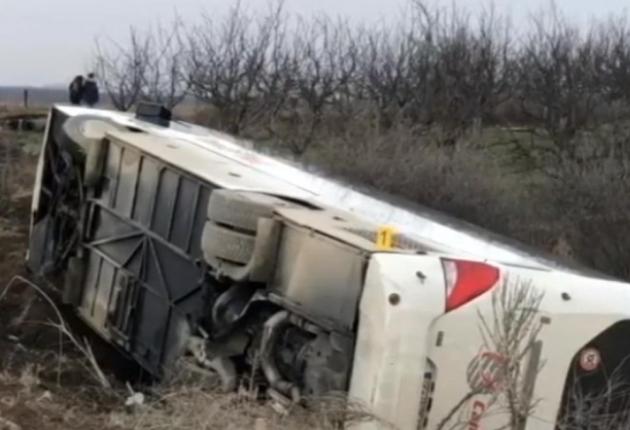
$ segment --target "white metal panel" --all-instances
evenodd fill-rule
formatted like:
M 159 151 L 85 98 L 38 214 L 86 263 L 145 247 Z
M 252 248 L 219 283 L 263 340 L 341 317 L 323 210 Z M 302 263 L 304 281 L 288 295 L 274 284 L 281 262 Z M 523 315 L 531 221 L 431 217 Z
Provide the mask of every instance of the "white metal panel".
M 349 395 L 352 400 L 360 402 L 379 418 L 401 430 L 416 429 L 420 409 L 421 391 L 428 351 L 430 344 L 430 328 L 435 318 L 444 313 L 445 299 L 444 279 L 439 258 L 428 256 L 419 256 L 388 254 L 374 254 L 369 264 L 362 298 L 359 307 L 358 330 Z M 377 422 L 357 424 L 356 429 L 367 430 L 389 428 Z M 417 276 L 421 270 L 423 277 Z

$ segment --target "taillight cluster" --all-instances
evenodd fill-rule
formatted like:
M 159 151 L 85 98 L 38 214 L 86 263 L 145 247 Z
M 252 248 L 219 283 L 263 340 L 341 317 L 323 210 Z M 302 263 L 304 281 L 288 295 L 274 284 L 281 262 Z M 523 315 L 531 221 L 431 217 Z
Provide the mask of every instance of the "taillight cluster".
M 442 263 L 444 271 L 446 283 L 446 312 L 451 311 L 469 302 L 477 297 L 493 288 L 497 283 L 500 276 L 500 272 L 498 268 L 491 265 L 479 262 L 462 260 L 448 259 L 442 259 Z

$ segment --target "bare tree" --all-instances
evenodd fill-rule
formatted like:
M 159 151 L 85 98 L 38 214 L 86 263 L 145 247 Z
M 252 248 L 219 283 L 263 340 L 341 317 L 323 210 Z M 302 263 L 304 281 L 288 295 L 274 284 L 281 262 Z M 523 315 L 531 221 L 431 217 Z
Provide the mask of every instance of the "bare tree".
M 630 28 L 628 28 L 627 18 L 625 16 L 619 19 L 611 19 L 600 26 L 600 39 L 607 42 L 604 47 L 607 48 L 604 69 L 602 85 L 606 93 L 607 102 L 622 102 L 626 108 L 630 101 Z M 620 112 L 627 115 L 627 111 Z
M 268 43 L 263 69 L 258 81 L 256 91 L 258 95 L 259 115 L 256 119 L 271 122 L 286 105 L 290 95 L 294 80 L 292 59 L 287 39 L 289 30 L 288 25 L 289 17 L 283 12 L 284 2 L 280 1 L 273 6 L 264 26 Z
M 203 24 L 189 36 L 188 75 L 192 93 L 199 99 L 209 103 L 217 109 L 222 118 L 219 125 L 237 135 L 248 123 L 252 122 L 265 111 L 266 107 L 260 102 L 262 89 L 276 93 L 284 88 L 280 82 L 286 67 L 282 54 L 277 52 L 271 63 L 278 69 L 265 76 L 269 55 L 281 46 L 281 23 L 283 6 L 280 2 L 269 14 L 256 21 L 244 11 L 239 3 L 233 8 L 224 22 L 220 25 L 211 16 L 205 16 Z
M 542 149 L 557 158 L 574 150 L 571 141 L 578 131 L 599 123 L 598 113 L 606 101 L 630 105 L 630 33 L 624 20 L 611 21 L 585 32 L 566 23 L 554 8 L 546 17 L 535 18 L 530 32 L 519 45 L 512 42 L 509 20 L 496 14 L 492 8 L 473 16 L 461 9 L 429 7 L 423 0 L 410 0 L 409 13 L 395 26 L 353 28 L 348 22 L 322 17 L 298 20 L 285 13 L 282 0 L 270 4 L 268 14 L 253 16 L 237 4 L 226 17 L 205 16 L 199 25 L 186 32 L 177 20 L 171 29 L 160 28 L 141 34 L 132 28 L 127 45 L 97 44 L 98 68 L 115 107 L 125 110 L 143 98 L 173 106 L 182 101 L 188 92 L 212 107 L 213 124 L 238 135 L 265 128 L 270 136 L 284 139 L 293 153 L 303 154 L 320 133 L 347 133 L 345 125 L 356 112 L 371 111 L 370 122 L 375 116 L 381 128 L 388 128 L 401 121 L 419 131 L 438 130 L 441 143 L 453 146 L 469 130 L 497 120 L 497 107 L 507 101 L 520 103 L 521 113 L 555 143 Z
M 360 67 L 362 89 L 365 93 L 367 98 L 376 109 L 381 126 L 388 128 L 392 126 L 395 118 L 416 97 L 414 83 L 418 79 L 411 74 L 420 70 L 414 68 L 414 61 L 421 59 L 417 56 L 418 42 L 415 38 L 414 29 L 410 28 L 392 32 L 387 28 L 382 28 L 376 31 L 364 31 L 360 40 L 362 49 Z
M 125 111 L 129 109 L 142 99 L 162 104 L 171 109 L 183 101 L 186 96 L 189 84 L 184 72 L 185 60 L 184 44 L 182 40 L 182 24 L 176 17 L 169 27 L 159 25 L 142 33 L 131 27 L 127 44 L 122 45 L 110 40 L 104 44 L 97 40 L 96 49 L 96 66 L 114 108 Z
M 513 62 L 511 58 L 511 42 L 508 31 L 508 20 L 496 15 L 493 9 L 482 13 L 473 22 L 469 15 L 454 8 L 447 10 L 431 10 L 419 1 L 413 3 L 417 10 L 414 43 L 412 80 L 415 98 L 407 110 L 413 121 L 428 125 L 439 124 L 448 132 L 443 143 L 453 144 L 461 134 L 475 124 L 481 127 L 483 121 L 490 119 L 497 105 L 509 97 L 512 80 Z
M 184 100 L 189 89 L 190 84 L 185 74 L 185 67 L 186 55 L 182 32 L 183 26 L 177 18 L 172 24 L 170 28 L 159 26 L 153 31 L 149 33 L 149 39 L 147 45 L 147 63 L 142 91 L 142 98 L 151 101 L 162 104 L 171 110 Z
M 293 137 L 289 143 L 293 152 L 298 155 L 303 153 L 311 144 L 317 130 L 322 124 L 326 111 L 334 102 L 351 93 L 354 75 L 357 69 L 358 57 L 358 49 L 349 26 L 343 21 L 333 21 L 326 17 L 320 17 L 311 23 L 301 20 L 297 27 L 292 39 L 293 43 L 291 56 L 294 79 L 293 92 L 299 101 L 294 112 L 301 127 L 301 133 Z
M 139 34 L 135 29 L 131 27 L 128 45 L 121 45 L 109 39 L 105 47 L 98 39 L 96 45 L 96 68 L 111 102 L 116 109 L 125 111 L 132 107 L 141 97 L 146 80 L 146 76 L 151 57 L 151 37 Z
M 595 112 L 605 93 L 602 80 L 606 56 L 605 41 L 592 27 L 584 36 L 579 29 L 568 24 L 554 8 L 546 21 L 542 15 L 533 19 L 533 29 L 520 52 L 518 81 L 523 112 L 541 125 L 554 142 L 557 157 L 572 156 L 571 138 L 580 130 L 593 124 L 595 120 Z

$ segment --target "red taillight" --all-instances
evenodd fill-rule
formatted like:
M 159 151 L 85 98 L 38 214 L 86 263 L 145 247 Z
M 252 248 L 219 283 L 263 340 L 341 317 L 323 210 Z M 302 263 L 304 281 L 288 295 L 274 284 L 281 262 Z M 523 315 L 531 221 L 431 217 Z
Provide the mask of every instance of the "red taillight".
M 443 259 L 442 262 L 444 270 L 446 283 L 446 311 L 451 311 L 465 304 L 494 287 L 499 279 L 500 273 L 498 268 L 484 263 L 470 261 Z

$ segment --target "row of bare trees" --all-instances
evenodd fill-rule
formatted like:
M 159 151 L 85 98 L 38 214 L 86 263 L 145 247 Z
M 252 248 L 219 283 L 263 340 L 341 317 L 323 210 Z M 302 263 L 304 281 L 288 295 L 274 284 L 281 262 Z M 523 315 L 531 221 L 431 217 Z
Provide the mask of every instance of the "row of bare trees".
M 582 129 L 624 115 L 630 105 L 630 27 L 624 19 L 595 23 L 586 28 L 571 25 L 554 8 L 531 19 L 529 29 L 517 34 L 509 20 L 490 9 L 473 16 L 454 8 L 432 8 L 417 0 L 410 2 L 406 16 L 396 25 L 357 26 L 323 16 L 306 19 L 288 15 L 281 2 L 269 5 L 268 13 L 254 15 L 237 6 L 225 17 L 204 16 L 197 25 L 186 27 L 178 18 L 172 25 L 143 32 L 132 30 L 127 43 L 98 42 L 96 52 L 98 69 L 114 106 L 125 111 L 144 98 L 174 107 L 190 96 L 213 108 L 214 124 L 233 133 L 245 133 L 252 125 L 276 134 L 286 122 L 300 126 L 301 138 L 292 145 L 295 152 L 303 152 L 318 129 L 335 126 L 366 109 L 377 126 L 387 128 L 402 120 L 419 127 L 439 126 L 448 131 L 447 144 L 471 127 L 496 122 L 534 124 L 562 145 Z
M 105 43 L 97 40 L 96 47 L 97 70 L 102 78 L 107 94 L 115 108 L 125 111 L 131 108 L 140 100 L 149 100 L 174 107 L 183 101 L 190 87 L 189 81 L 184 73 L 185 54 L 182 50 L 179 20 L 175 21 L 171 28 L 159 27 L 147 33 L 141 34 L 134 29 L 130 29 L 129 40 L 122 45 L 110 40 Z

